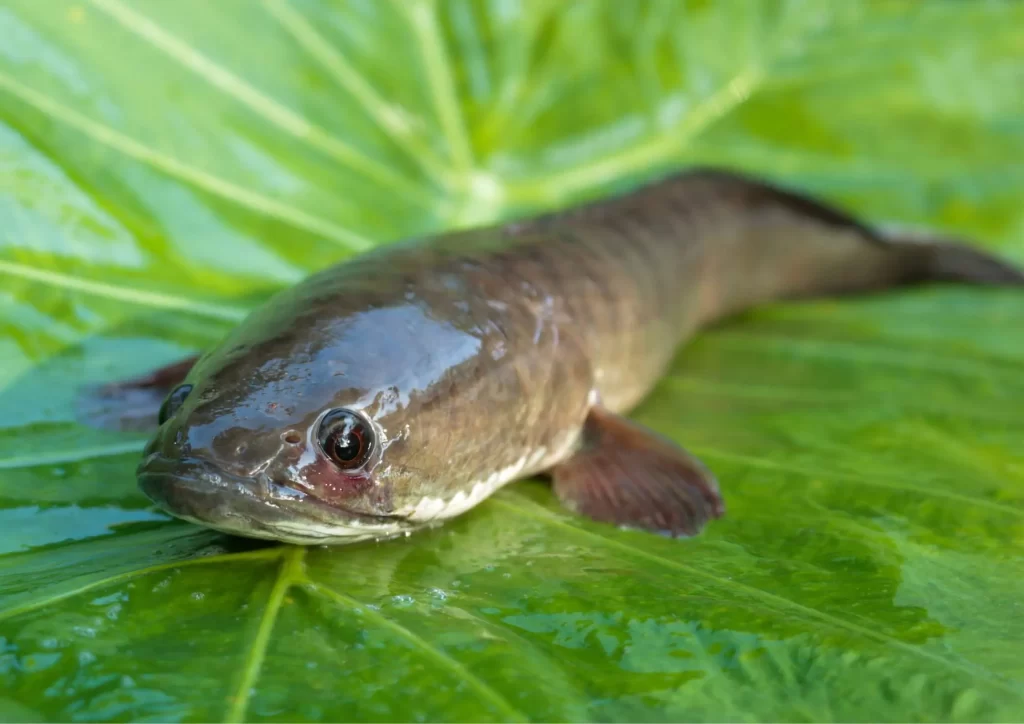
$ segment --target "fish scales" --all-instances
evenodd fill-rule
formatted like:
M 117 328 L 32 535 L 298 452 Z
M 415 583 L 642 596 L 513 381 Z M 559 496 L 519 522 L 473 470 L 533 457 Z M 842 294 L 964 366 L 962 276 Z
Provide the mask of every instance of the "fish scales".
M 718 480 L 686 449 L 622 417 L 654 387 L 678 350 L 697 330 L 764 301 L 879 291 L 907 284 L 941 281 L 1020 286 L 1022 272 L 965 242 L 887 235 L 818 200 L 751 178 L 717 169 L 696 169 L 662 179 L 616 197 L 525 220 L 394 243 L 320 272 L 269 300 L 193 365 L 181 363 L 113 389 L 166 388 L 174 381 L 138 471 L 140 487 L 163 509 L 186 520 L 242 535 L 305 543 L 342 543 L 400 535 L 465 512 L 514 479 L 541 473 L 551 476 L 556 495 L 568 509 L 598 521 L 677 535 L 695 535 L 725 510 Z

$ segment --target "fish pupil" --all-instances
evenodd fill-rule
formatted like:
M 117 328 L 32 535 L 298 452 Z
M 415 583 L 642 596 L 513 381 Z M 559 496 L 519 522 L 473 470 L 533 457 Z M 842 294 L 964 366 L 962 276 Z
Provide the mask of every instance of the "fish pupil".
M 340 460 L 349 462 L 358 457 L 361 445 L 357 435 L 353 434 L 346 434 L 342 433 L 335 438 L 334 452 L 336 457 Z
M 373 436 L 372 427 L 359 415 L 346 409 L 336 409 L 327 414 L 321 423 L 319 439 L 322 450 L 335 464 L 344 469 L 354 469 L 365 463 L 373 449 Z

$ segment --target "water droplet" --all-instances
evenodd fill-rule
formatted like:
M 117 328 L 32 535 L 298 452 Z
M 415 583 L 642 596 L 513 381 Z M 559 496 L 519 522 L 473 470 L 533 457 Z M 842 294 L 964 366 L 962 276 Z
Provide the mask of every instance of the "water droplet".
M 397 595 L 392 597 L 392 601 L 397 605 L 404 606 L 402 607 L 412 605 L 415 601 L 413 597 L 408 595 Z
M 46 638 L 41 641 L 42 648 L 52 649 L 55 648 L 60 644 L 56 638 Z
M 486 571 L 491 571 L 495 570 L 495 566 L 492 564 L 488 564 L 484 567 Z
M 205 594 L 201 592 L 196 591 L 191 594 L 191 596 L 192 600 L 199 601 L 203 600 L 205 596 Z
M 92 653 L 88 651 L 81 651 L 78 655 L 78 660 L 79 664 L 84 666 L 96 661 L 96 656 Z
M 122 595 L 119 591 L 116 593 L 95 598 L 90 603 L 95 606 L 105 606 L 109 604 L 115 603 L 121 599 Z
M 508 579 L 510 579 L 512 574 L 507 572 L 502 574 L 503 578 Z
M 96 634 L 95 629 L 91 627 L 79 626 L 75 626 L 71 629 L 78 635 L 90 638 L 94 638 Z
M 316 669 L 318 665 L 317 662 L 311 661 L 310 661 L 306 663 L 306 668 L 309 669 Z
M 461 581 L 459 580 L 454 580 L 452 583 L 453 587 L 458 587 L 461 585 Z
M 126 675 L 121 677 L 121 686 L 125 688 L 131 688 L 136 685 L 132 677 Z
M 448 594 L 444 591 L 437 588 L 433 588 L 429 590 L 433 596 L 438 599 L 445 602 L 448 598 Z

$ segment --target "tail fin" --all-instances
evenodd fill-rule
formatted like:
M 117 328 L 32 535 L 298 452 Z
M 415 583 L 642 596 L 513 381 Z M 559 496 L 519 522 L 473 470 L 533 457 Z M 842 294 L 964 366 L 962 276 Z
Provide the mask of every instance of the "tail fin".
M 697 168 L 661 186 L 662 204 L 699 210 L 707 217 L 716 207 L 732 218 L 732 227 L 740 218 L 746 243 L 732 246 L 728 266 L 732 278 L 711 280 L 712 285 L 727 286 L 728 294 L 716 293 L 703 318 L 713 318 L 770 299 L 852 294 L 932 282 L 949 282 L 994 286 L 1024 286 L 1024 271 L 968 240 L 952 238 L 928 230 L 902 226 L 875 227 L 836 207 L 805 194 L 730 171 Z
M 901 231 L 882 235 L 884 241 L 907 259 L 908 282 L 944 281 L 985 286 L 1024 286 L 1024 270 L 975 245 L 955 238 L 932 236 L 923 233 Z
M 944 280 L 984 285 L 1015 286 L 1024 286 L 1024 271 L 977 248 L 954 242 L 934 242 L 931 247 L 927 268 L 929 279 Z

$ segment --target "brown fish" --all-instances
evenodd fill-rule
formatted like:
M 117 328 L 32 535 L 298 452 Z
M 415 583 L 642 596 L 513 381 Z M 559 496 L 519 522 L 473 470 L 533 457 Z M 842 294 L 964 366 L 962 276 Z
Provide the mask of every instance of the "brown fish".
M 765 301 L 872 291 L 931 281 L 1023 285 L 1023 273 L 968 245 L 941 239 L 911 239 L 875 231 L 840 211 L 798 194 L 723 171 L 700 169 L 673 176 L 616 198 L 527 221 L 451 233 L 387 246 L 319 273 L 274 297 L 194 364 L 181 363 L 133 385 L 161 387 L 190 370 L 162 406 L 159 428 L 137 471 L 142 490 L 166 511 L 189 521 L 241 535 L 303 543 L 340 543 L 401 534 L 462 513 L 515 479 L 546 473 L 552 476 L 555 494 L 570 509 L 601 522 L 692 536 L 725 511 L 718 484 L 710 471 L 686 450 L 621 416 L 649 392 L 683 342 L 704 325 Z

